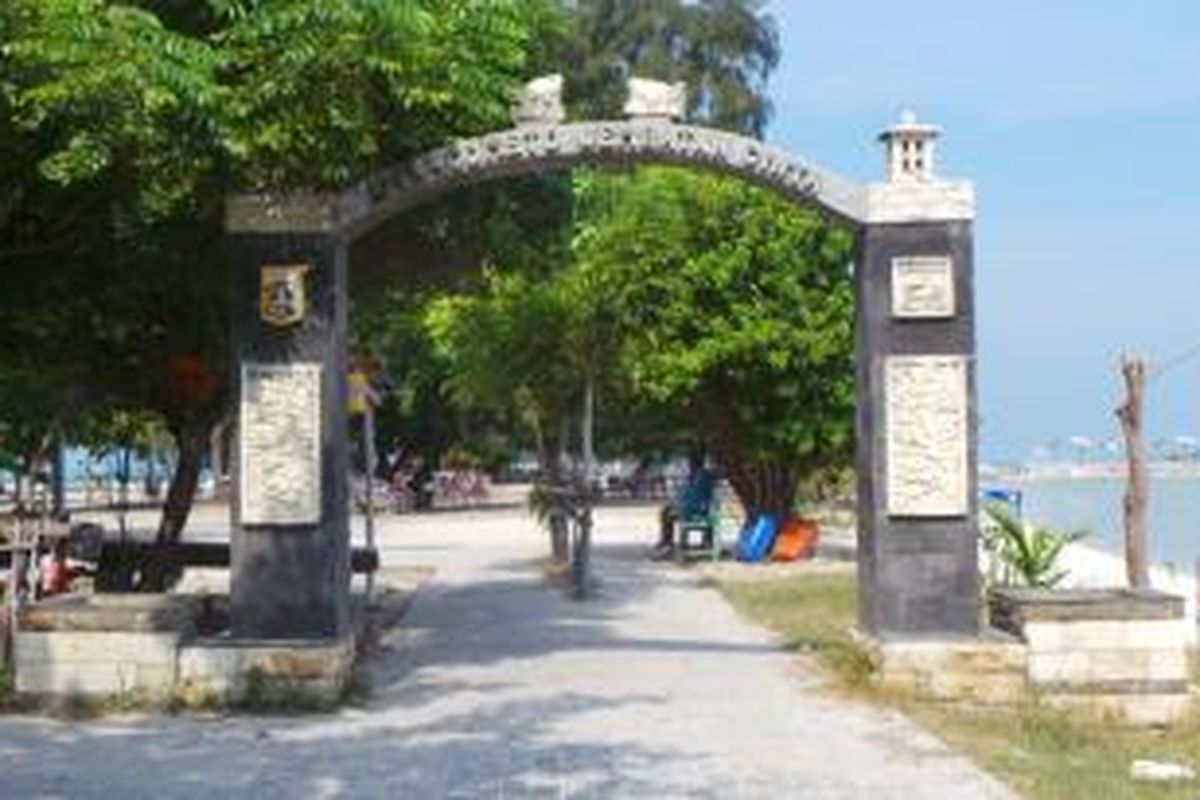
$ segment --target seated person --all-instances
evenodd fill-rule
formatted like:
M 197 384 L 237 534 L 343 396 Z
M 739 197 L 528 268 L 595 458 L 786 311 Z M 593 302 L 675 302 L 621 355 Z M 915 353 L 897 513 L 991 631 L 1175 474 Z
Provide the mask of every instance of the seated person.
M 659 539 L 654 549 L 656 557 L 664 557 L 672 553 L 674 546 L 674 528 L 678 522 L 703 516 L 708 513 L 716 485 L 716 474 L 705 466 L 705 460 L 702 453 L 694 453 L 689 456 L 687 478 L 670 503 L 663 507 L 660 514 L 660 532 Z
M 54 542 L 52 550 L 42 557 L 40 565 L 40 597 L 48 597 L 69 592 L 74 575 L 74 571 L 68 562 L 68 541 L 63 537 Z

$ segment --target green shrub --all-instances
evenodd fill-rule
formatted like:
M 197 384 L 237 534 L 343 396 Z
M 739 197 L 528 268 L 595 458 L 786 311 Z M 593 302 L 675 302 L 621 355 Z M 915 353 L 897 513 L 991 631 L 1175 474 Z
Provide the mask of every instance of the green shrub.
M 1035 525 L 1019 519 L 1006 507 L 1000 504 L 987 504 L 985 510 L 991 524 L 982 526 L 983 540 L 986 548 L 998 558 L 1003 568 L 999 581 L 1002 585 L 1012 585 L 1036 588 L 1053 588 L 1066 577 L 1067 571 L 1058 567 L 1060 556 L 1067 545 L 1087 536 L 1085 531 L 1059 532 L 1047 527 Z
M 10 706 L 13 700 L 15 691 L 15 675 L 11 667 L 0 667 L 0 710 Z

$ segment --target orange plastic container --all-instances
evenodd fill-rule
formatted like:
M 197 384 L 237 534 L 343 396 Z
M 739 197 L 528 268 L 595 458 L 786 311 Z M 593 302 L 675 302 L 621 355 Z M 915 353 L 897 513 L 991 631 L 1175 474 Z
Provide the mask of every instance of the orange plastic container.
M 795 517 L 791 517 L 785 523 L 777 535 L 771 555 L 772 561 L 791 561 L 811 558 L 815 552 L 819 536 L 819 524 L 814 520 Z

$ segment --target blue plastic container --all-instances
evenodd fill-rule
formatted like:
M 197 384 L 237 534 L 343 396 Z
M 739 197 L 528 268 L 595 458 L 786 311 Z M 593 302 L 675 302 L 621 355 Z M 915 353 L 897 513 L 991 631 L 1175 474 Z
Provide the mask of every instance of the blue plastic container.
M 766 559 L 771 552 L 778 530 L 778 522 L 774 515 L 768 514 L 763 514 L 752 520 L 747 522 L 739 536 L 738 551 L 738 560 L 751 563 L 757 563 Z

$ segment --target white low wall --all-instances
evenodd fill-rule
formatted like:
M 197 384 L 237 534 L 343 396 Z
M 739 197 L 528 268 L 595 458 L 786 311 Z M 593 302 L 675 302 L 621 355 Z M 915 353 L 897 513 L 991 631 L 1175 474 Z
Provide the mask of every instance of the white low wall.
M 23 607 L 14 637 L 16 692 L 21 695 L 51 700 L 82 696 L 97 697 L 130 696 L 149 701 L 183 698 L 189 692 L 208 700 L 217 697 L 236 699 L 247 685 L 246 676 L 255 673 L 278 687 L 300 688 L 324 695 L 335 695 L 349 680 L 355 657 L 355 637 L 350 635 L 338 640 L 298 641 L 248 641 L 217 637 L 196 637 L 193 622 L 203 603 L 193 596 L 123 595 L 64 595 Z
M 1172 724 L 1184 718 L 1191 709 L 1190 660 L 1183 628 L 1183 605 L 1179 597 L 1158 591 L 1138 591 L 1098 587 L 1048 590 L 1010 588 L 990 590 L 988 606 L 991 624 L 1020 637 L 1027 649 L 1027 674 L 1029 686 L 1042 701 L 1052 706 L 1083 712 L 1092 717 L 1142 725 Z
M 176 682 L 178 633 L 53 631 L 49 632 L 18 632 L 15 637 L 16 690 L 19 694 L 67 697 L 73 695 L 102 696 L 140 694 L 156 697 L 170 695 Z
M 1123 558 L 1087 545 L 1075 544 L 1067 547 L 1062 556 L 1062 564 L 1070 572 L 1062 585 L 1069 588 L 1099 588 L 1122 587 L 1127 585 L 1125 563 Z M 1196 602 L 1197 586 L 1196 576 L 1188 572 L 1166 567 L 1157 566 L 1151 568 L 1150 573 L 1152 588 L 1182 597 L 1185 604 L 1184 618 L 1176 624 L 1183 629 L 1181 634 L 1192 648 L 1196 648 L 1198 639 L 1197 631 L 1198 623 Z
M 251 642 L 212 638 L 203 638 L 184 644 L 178 651 L 178 686 L 186 692 L 211 693 L 222 695 L 237 695 L 245 689 L 247 676 L 255 672 L 272 680 L 324 694 L 336 694 L 349 680 L 355 657 L 355 643 L 353 637 L 335 641 Z

